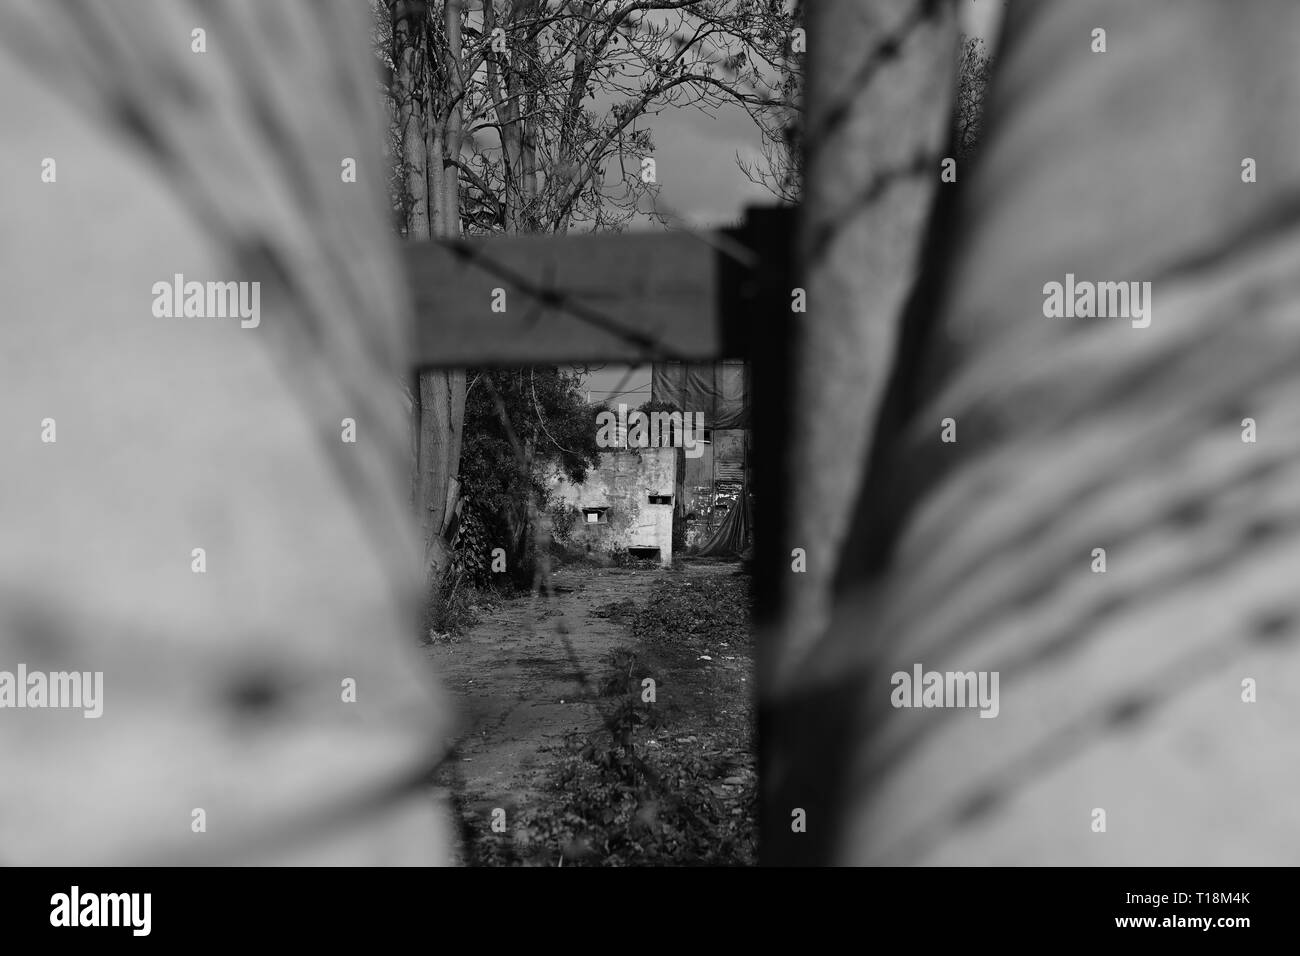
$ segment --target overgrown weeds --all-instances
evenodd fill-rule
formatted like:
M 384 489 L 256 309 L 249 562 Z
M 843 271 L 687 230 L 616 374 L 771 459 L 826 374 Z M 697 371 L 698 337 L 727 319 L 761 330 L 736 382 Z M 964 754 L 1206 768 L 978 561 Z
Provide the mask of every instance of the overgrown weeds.
M 654 589 L 645 607 L 638 612 L 631 624 L 635 637 L 657 642 L 682 640 L 686 638 L 706 639 L 711 643 L 732 643 L 744 645 L 751 642 L 752 626 L 749 580 L 746 576 L 723 576 L 691 580 L 684 576 L 666 576 L 655 582 Z
M 752 768 L 752 725 L 740 730 L 746 747 L 739 751 L 693 724 L 685 728 L 657 703 L 655 691 L 641 685 L 649 667 L 631 647 L 611 650 L 597 689 L 610 703 L 604 708 L 602 729 L 588 735 L 573 735 L 565 741 L 545 780 L 546 800 L 517 810 L 507 834 L 484 833 L 480 822 L 469 855 L 469 863 L 479 865 L 619 866 L 640 865 L 752 865 L 755 861 L 757 777 Z

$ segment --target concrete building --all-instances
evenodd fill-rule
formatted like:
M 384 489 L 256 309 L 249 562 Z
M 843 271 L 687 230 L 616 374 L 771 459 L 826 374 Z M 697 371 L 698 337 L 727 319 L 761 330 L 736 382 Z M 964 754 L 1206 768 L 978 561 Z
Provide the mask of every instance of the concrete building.
M 708 542 L 731 511 L 739 505 L 750 457 L 749 376 L 746 363 L 727 361 L 707 364 L 657 363 L 653 366 L 651 401 L 690 416 L 703 416 L 704 440 L 691 456 L 680 447 L 617 448 L 601 453 L 598 467 L 591 470 L 583 484 L 573 484 L 557 471 L 551 478 L 551 529 L 554 539 L 568 551 L 593 555 L 611 555 L 622 550 L 645 556 L 656 554 L 663 565 L 672 561 L 675 545 L 693 549 Z M 626 444 L 626 432 L 620 431 L 616 442 Z
M 648 556 L 655 552 L 664 566 L 671 562 L 673 553 L 673 516 L 677 459 L 681 449 L 666 447 L 607 451 L 601 454 L 599 466 L 589 472 L 583 484 L 572 484 L 561 474 L 556 474 L 552 482 L 552 533 L 556 541 L 570 551 L 608 555 L 625 550 L 635 555 Z

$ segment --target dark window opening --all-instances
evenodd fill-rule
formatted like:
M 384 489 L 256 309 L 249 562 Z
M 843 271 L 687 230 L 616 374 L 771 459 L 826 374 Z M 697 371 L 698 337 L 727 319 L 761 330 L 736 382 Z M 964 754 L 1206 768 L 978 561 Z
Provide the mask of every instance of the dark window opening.
M 606 513 L 608 508 L 601 507 L 599 508 L 582 508 L 584 516 L 584 523 L 592 524 L 597 523 L 607 523 Z
M 672 495 L 657 495 L 651 494 L 649 497 L 649 503 L 656 505 L 672 505 Z

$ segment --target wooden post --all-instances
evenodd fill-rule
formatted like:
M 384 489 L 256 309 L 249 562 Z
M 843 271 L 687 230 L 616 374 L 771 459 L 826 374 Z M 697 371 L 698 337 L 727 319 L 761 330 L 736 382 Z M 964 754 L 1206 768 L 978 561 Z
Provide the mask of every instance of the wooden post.
M 759 313 L 786 282 L 787 239 L 792 228 L 792 212 L 779 209 L 754 209 L 744 228 L 707 233 L 651 232 L 617 236 L 593 235 L 496 237 L 456 242 L 406 243 L 407 277 L 415 299 L 416 322 L 411 363 L 422 367 L 503 366 L 591 361 L 638 362 L 667 358 L 701 362 L 747 357 L 767 332 Z M 504 303 L 505 311 L 493 311 L 493 302 Z
M 799 701 L 800 666 L 828 622 L 832 579 L 871 443 L 872 426 L 896 344 L 898 318 L 914 276 L 924 225 L 938 177 L 955 67 L 955 23 L 951 5 L 924 0 L 884 0 L 874 3 L 809 3 L 805 191 L 798 237 L 800 282 L 806 293 L 808 314 L 795 314 L 780 360 L 789 366 L 789 390 L 774 391 L 775 375 L 756 386 L 764 402 L 762 441 L 769 439 L 768 419 L 782 417 L 782 460 L 764 461 L 767 492 L 759 498 L 763 535 L 780 528 L 780 544 L 764 550 L 758 577 L 767 602 L 759 653 L 761 777 L 765 788 L 761 831 L 764 863 L 825 860 L 833 810 L 802 768 L 832 761 L 836 752 L 822 732 L 861 689 L 845 686 L 841 695 L 821 689 Z M 802 808 L 811 822 L 805 833 L 791 831 L 791 813 Z M 806 571 L 792 573 L 792 549 L 804 549 Z

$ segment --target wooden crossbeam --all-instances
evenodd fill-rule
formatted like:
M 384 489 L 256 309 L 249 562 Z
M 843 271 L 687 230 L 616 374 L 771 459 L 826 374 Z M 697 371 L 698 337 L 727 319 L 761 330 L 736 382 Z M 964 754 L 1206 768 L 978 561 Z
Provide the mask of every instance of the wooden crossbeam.
M 415 366 L 512 366 L 594 361 L 635 363 L 666 359 L 697 361 L 748 357 L 753 350 L 755 318 L 779 302 L 789 303 L 787 240 L 792 230 L 790 210 L 755 209 L 741 228 L 702 233 L 664 232 L 596 235 L 500 237 L 473 240 L 408 243 L 405 247 L 408 281 L 415 303 L 414 362 Z

